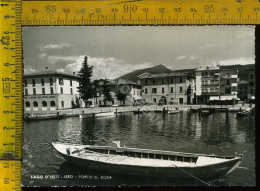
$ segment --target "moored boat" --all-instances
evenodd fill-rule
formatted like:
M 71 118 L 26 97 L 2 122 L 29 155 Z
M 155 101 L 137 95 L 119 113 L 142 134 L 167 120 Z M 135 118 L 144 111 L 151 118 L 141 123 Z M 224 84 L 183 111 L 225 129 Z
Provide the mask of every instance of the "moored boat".
M 121 173 L 140 175 L 144 175 L 164 177 L 188 178 L 192 175 L 198 178 L 208 178 L 219 177 L 229 173 L 236 169 L 242 161 L 242 156 L 223 156 L 199 154 L 186 153 L 167 151 L 145 149 L 120 147 L 120 143 L 117 143 L 117 147 L 105 146 L 84 145 L 53 142 L 53 147 L 68 161 L 78 166 Z
M 115 116 L 115 113 L 113 112 L 102 112 L 100 113 L 94 113 L 94 117 L 110 117 Z
M 236 117 L 244 117 L 248 115 L 249 113 L 249 111 L 245 110 L 243 110 L 239 112 L 236 114 Z
M 176 114 L 180 113 L 180 110 L 168 110 L 168 114 Z
M 45 120 L 58 119 L 62 119 L 67 117 L 67 116 L 66 114 L 62 114 L 58 115 L 54 114 L 56 115 L 38 115 L 30 116 L 26 116 L 23 118 L 27 121 L 32 121 Z

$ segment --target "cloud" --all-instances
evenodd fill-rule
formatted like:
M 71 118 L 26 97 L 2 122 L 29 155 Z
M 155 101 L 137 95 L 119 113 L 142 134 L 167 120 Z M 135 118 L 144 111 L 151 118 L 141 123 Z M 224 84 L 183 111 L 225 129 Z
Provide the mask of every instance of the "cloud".
M 77 60 L 78 56 L 60 56 L 55 55 L 51 56 L 47 56 L 49 57 L 47 58 L 49 63 L 54 64 L 58 62 L 59 61 L 69 62 L 73 62 L 73 61 Z
M 185 56 L 187 55 L 184 55 L 180 56 L 175 59 L 176 61 L 181 60 L 187 57 Z
M 55 70 L 58 72 L 65 72 L 65 69 L 61 68 Z
M 61 49 L 66 48 L 74 46 L 73 45 L 65 43 L 61 43 L 59 44 L 52 44 L 40 45 L 40 51 L 42 52 L 48 49 Z
M 92 66 L 94 66 L 93 71 L 93 78 L 96 79 L 105 78 L 109 79 L 113 79 L 123 74 L 128 72 L 129 70 L 126 69 L 125 64 L 123 68 L 122 65 L 124 62 L 123 60 L 113 57 L 88 57 L 88 64 Z M 82 66 L 83 61 L 85 56 L 79 56 L 76 60 L 76 61 L 70 64 L 66 65 L 65 70 L 68 72 L 78 72 Z
M 242 65 L 251 64 L 255 64 L 255 58 L 249 57 L 241 57 L 239 58 L 229 59 L 223 60 L 219 60 L 219 64 L 222 65 L 235 65 L 237 64 Z
M 25 74 L 32 73 L 36 72 L 36 70 L 31 68 L 27 69 L 24 69 L 24 72 Z
M 47 54 L 45 53 L 40 53 L 37 55 L 39 58 L 43 58 L 47 56 Z

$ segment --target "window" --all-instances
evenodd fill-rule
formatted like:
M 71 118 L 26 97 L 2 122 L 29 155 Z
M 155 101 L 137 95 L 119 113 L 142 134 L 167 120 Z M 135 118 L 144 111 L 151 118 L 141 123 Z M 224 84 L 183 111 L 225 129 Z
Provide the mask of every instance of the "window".
M 171 83 L 175 83 L 174 82 L 173 78 L 170 79 Z
M 54 79 L 50 78 L 50 86 L 54 85 L 53 84 L 53 80 Z
M 163 85 L 165 83 L 165 79 L 163 77 L 162 82 Z
M 251 74 L 251 79 L 254 79 L 254 74 Z
M 72 80 L 70 80 L 70 86 L 72 86 Z
M 208 76 L 208 72 L 205 72 L 205 76 Z
M 36 88 L 33 88 L 33 95 L 36 95 Z
M 249 82 L 249 86 L 252 86 L 250 87 L 254 86 L 254 82 Z
M 25 89 L 25 95 L 28 95 L 28 89 Z
M 70 88 L 70 92 L 72 96 L 73 94 L 73 88 Z
M 179 90 L 180 90 L 180 93 L 182 93 L 183 88 L 181 86 Z
M 145 85 L 147 85 L 147 80 L 145 80 Z
M 26 109 L 27 108 L 31 107 L 30 106 L 30 102 L 26 101 L 28 102 L 25 102 Z
M 184 78 L 180 77 L 180 83 L 183 83 L 183 79 Z
M 42 94 L 45 95 L 45 88 L 42 88 Z
M 153 84 L 156 84 L 156 80 L 154 78 L 153 80 Z
M 226 85 L 230 85 L 230 80 L 227 80 L 226 83 Z
M 173 87 L 171 87 L 171 93 L 173 93 Z
M 164 88 L 162 88 L 162 93 L 164 93 Z
M 152 88 L 152 93 L 157 93 L 157 88 Z
M 41 85 L 44 86 L 44 79 L 41 79 Z
M 38 107 L 38 102 L 34 101 L 33 103 L 33 107 Z
M 210 80 L 210 83 L 213 84 L 214 84 L 214 80 Z
M 54 94 L 53 89 L 53 87 L 51 87 L 50 90 L 51 94 Z
M 153 102 L 156 103 L 156 98 L 153 98 Z
M 64 101 L 61 101 L 61 104 L 63 108 L 64 106 Z
M 136 91 L 134 89 L 133 95 L 136 95 Z
M 250 89 L 250 94 L 253 94 L 254 93 L 253 89 Z
M 210 76 L 214 76 L 214 72 L 210 72 Z
M 210 92 L 214 92 L 214 88 L 210 88 Z
M 60 93 L 63 94 L 63 87 L 60 87 Z
M 51 101 L 50 104 L 51 107 L 55 107 L 55 102 L 53 101 Z
M 59 85 L 64 85 L 63 80 L 63 78 L 59 78 Z
M 27 80 L 24 80 L 24 87 L 27 87 Z
M 47 102 L 45 101 L 42 102 L 42 107 L 47 107 Z
M 146 87 L 145 90 L 145 94 L 149 93 L 148 92 Z
M 32 86 L 35 86 L 35 79 L 32 79 Z

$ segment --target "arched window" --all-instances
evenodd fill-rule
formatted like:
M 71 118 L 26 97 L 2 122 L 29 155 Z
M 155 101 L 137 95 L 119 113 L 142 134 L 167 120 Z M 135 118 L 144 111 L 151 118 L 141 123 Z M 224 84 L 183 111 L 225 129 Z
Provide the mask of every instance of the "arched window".
M 47 107 L 47 102 L 45 101 L 42 102 L 42 107 Z
M 33 103 L 33 107 L 38 107 L 38 102 L 34 101 Z
M 30 107 L 30 102 L 26 101 L 25 104 L 25 105 L 27 108 Z
M 51 101 L 50 104 L 51 107 L 55 107 L 55 102 L 53 101 Z

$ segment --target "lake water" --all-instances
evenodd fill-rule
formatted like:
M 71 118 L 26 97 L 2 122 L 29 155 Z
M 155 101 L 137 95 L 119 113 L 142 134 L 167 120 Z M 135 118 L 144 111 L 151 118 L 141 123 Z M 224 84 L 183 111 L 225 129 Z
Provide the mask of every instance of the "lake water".
M 163 115 L 162 113 L 155 113 L 151 112 L 138 115 L 131 113 L 122 113 L 112 118 L 86 119 L 80 119 L 77 117 L 73 117 L 60 120 L 54 120 L 30 122 L 24 122 L 24 135 L 22 183 L 25 186 L 78 186 L 101 185 L 110 186 L 124 185 L 128 186 L 137 185 L 171 185 L 178 186 L 183 185 L 189 186 L 193 185 L 200 186 L 206 185 L 196 180 L 175 180 L 168 178 L 158 178 L 126 175 L 80 168 L 65 161 L 52 147 L 51 142 L 56 141 L 85 144 L 108 145 L 113 145 L 111 141 L 121 141 L 121 146 L 152 149 L 185 152 L 224 155 L 231 155 L 244 154 L 243 161 L 238 169 L 227 175 L 215 180 L 210 180 L 210 184 L 216 186 L 255 186 L 255 116 L 251 115 L 241 118 L 236 118 L 235 113 L 230 113 L 227 120 L 225 113 L 217 113 L 199 118 L 198 113 L 182 112 L 184 113 Z

